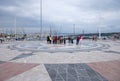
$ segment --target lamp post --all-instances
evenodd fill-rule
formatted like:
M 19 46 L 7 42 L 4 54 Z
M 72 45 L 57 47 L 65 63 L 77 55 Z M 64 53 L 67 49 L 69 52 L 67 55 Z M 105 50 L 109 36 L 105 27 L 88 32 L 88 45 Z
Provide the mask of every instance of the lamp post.
M 84 30 L 82 30 L 82 33 L 84 37 Z
M 99 39 L 101 39 L 101 31 L 100 26 L 98 30 L 99 34 Z
M 98 12 L 99 16 L 99 23 L 100 21 L 99 25 L 100 23 L 98 30 L 99 35 L 99 39 L 101 39 L 102 35 L 102 29 L 104 17 L 103 19 L 102 15 L 101 10 L 100 8 Z
M 17 31 L 16 33 L 16 14 L 15 16 L 15 22 L 14 20 L 15 26 L 15 40 L 17 38 L 16 35 Z
M 40 0 L 40 40 L 42 40 L 42 0 Z
M 73 24 L 73 30 L 74 36 L 76 32 L 75 31 L 75 24 Z
M 50 28 L 50 35 L 52 35 L 51 25 Z

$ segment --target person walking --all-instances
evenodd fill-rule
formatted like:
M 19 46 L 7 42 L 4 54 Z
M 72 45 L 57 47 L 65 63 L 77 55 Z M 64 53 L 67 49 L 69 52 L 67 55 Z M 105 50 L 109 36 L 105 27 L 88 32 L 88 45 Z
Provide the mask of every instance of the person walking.
M 52 36 L 50 35 L 49 37 L 50 41 L 50 45 L 52 41 Z
M 71 36 L 68 36 L 68 42 L 70 46 L 71 40 Z
M 77 36 L 76 41 L 76 45 L 80 44 L 79 43 L 79 36 Z
M 81 45 L 82 40 L 82 36 L 79 36 L 80 44 Z
M 53 36 L 53 44 L 57 44 L 57 36 Z
M 77 36 L 76 43 L 76 45 L 78 45 L 80 40 L 80 46 L 82 41 L 82 36 L 80 35 L 81 36 Z
M 64 46 L 66 43 L 66 38 L 64 36 L 63 40 L 64 42 Z
M 51 43 L 50 42 L 49 36 L 47 36 L 47 44 Z

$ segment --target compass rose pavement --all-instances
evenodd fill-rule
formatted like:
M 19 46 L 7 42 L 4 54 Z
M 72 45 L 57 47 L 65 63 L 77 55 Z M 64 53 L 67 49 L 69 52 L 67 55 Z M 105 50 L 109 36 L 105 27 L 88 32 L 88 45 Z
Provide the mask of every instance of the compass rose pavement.
M 0 44 L 0 81 L 120 81 L 120 76 L 119 78 L 120 72 L 120 68 L 119 70 L 120 64 L 120 41 L 114 41 L 108 40 L 104 41 L 100 40 L 93 45 L 91 46 L 97 46 L 90 49 L 89 46 L 85 49 L 82 49 L 78 50 L 74 49 L 75 47 L 70 45 L 70 48 L 69 46 L 59 45 L 48 45 L 44 42 L 41 43 L 43 47 L 38 49 L 37 48 L 39 47 L 35 47 L 35 45 L 32 46 L 35 48 L 31 48 L 24 46 L 23 47 L 20 45 L 31 43 L 28 41 L 14 41 L 6 42 L 2 44 Z M 48 50 L 45 45 L 47 45 L 47 47 L 51 47 L 52 48 Z M 64 50 L 64 51 L 61 50 L 65 49 Z M 36 41 L 39 42 L 41 41 Z

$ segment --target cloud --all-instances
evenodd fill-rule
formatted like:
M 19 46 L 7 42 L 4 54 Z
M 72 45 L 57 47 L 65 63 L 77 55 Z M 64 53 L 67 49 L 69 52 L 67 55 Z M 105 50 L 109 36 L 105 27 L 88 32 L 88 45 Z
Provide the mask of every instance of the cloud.
M 78 29 L 83 29 L 89 32 L 96 32 L 97 29 L 101 26 L 102 26 L 106 29 L 106 33 L 108 28 L 110 32 L 111 31 L 116 31 L 117 28 L 118 30 L 120 26 L 119 22 L 120 20 L 119 15 L 120 17 L 120 1 L 118 0 L 43 0 L 42 5 L 43 9 L 42 14 L 43 22 L 43 26 L 46 28 L 51 26 L 51 24 L 54 24 L 56 28 L 56 29 L 60 27 L 61 23 L 64 29 L 61 29 L 65 32 L 72 32 L 73 30 L 73 24 L 77 24 L 76 25 Z M 1 25 L 0 26 L 4 26 L 5 22 L 7 25 L 5 26 L 11 25 L 9 26 L 14 26 L 14 20 L 16 15 L 17 20 L 17 24 L 18 26 L 27 27 L 40 27 L 40 0 L 1 0 L 0 5 L 0 17 L 1 19 L 2 17 L 3 21 L 0 20 Z M 10 20 L 12 24 L 8 23 Z M 114 26 L 114 28 L 109 28 L 112 26 Z M 68 28 L 69 30 L 69 31 L 67 30 Z M 7 22 L 5 21 L 9 21 Z

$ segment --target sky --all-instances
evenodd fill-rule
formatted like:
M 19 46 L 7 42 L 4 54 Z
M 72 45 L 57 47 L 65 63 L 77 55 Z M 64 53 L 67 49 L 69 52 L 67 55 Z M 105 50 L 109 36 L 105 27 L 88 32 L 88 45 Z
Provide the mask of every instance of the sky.
M 0 0 L 0 28 L 5 30 L 6 29 L 13 29 L 14 31 L 15 25 L 15 21 L 16 23 L 16 27 L 20 29 L 20 28 L 25 30 L 25 32 L 40 32 L 41 30 L 41 18 L 42 20 L 42 32 L 49 32 L 50 30 L 54 32 L 65 33 L 82 33 L 83 30 L 85 34 L 86 33 L 95 33 L 99 30 L 102 32 L 120 32 L 120 0 L 42 0 L 42 18 L 41 17 L 41 4 L 40 2 L 41 0 Z

